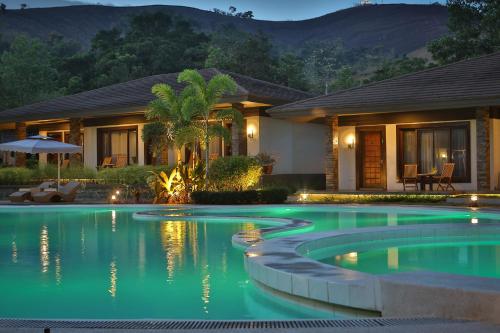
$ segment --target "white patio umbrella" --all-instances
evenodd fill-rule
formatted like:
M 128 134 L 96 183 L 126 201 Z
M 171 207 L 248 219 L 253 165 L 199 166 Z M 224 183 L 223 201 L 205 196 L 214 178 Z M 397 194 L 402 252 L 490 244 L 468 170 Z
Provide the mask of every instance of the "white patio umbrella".
M 82 147 L 75 145 L 63 143 L 46 136 L 36 135 L 38 136 L 31 136 L 23 140 L 16 141 L 0 144 L 0 151 L 11 151 L 34 154 L 39 153 L 56 153 L 58 157 L 58 178 L 57 185 L 59 191 L 60 179 L 60 154 L 69 153 L 79 153 L 82 151 Z

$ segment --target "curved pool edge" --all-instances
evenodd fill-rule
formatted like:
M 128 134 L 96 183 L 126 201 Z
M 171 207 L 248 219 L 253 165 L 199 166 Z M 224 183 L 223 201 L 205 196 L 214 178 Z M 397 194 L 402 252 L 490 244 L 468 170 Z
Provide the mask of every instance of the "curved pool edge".
M 316 249 L 353 242 L 361 242 L 371 240 L 383 240 L 411 238 L 417 237 L 424 238 L 444 236 L 461 236 L 481 240 L 500 236 L 500 223 L 484 225 L 455 225 L 445 224 L 378 227 L 306 234 L 267 240 L 247 249 L 245 258 L 247 271 L 251 278 L 271 288 L 293 295 L 337 305 L 379 312 L 384 316 L 433 316 L 453 319 L 480 320 L 500 324 L 500 286 L 499 279 L 457 275 L 432 272 L 415 272 L 399 273 L 379 276 L 330 265 L 305 257 L 303 254 Z
M 313 222 L 301 219 L 285 218 L 279 218 L 252 216 L 227 216 L 205 215 L 201 216 L 175 215 L 182 209 L 172 209 L 170 210 L 144 211 L 134 213 L 133 218 L 140 221 L 190 221 L 202 219 L 205 220 L 213 220 L 250 221 L 265 223 L 278 224 L 274 226 L 265 227 L 247 231 L 240 231 L 232 236 L 232 243 L 236 246 L 245 249 L 263 241 L 265 235 L 294 230 L 298 230 L 312 226 Z

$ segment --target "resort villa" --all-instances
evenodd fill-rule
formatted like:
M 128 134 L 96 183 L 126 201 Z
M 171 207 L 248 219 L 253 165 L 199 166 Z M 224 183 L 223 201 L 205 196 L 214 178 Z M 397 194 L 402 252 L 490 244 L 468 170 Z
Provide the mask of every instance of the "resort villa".
M 210 147 L 211 159 L 221 156 L 236 155 L 255 155 L 263 151 L 277 159 L 273 174 L 291 178 L 301 175 L 305 177 L 326 177 L 325 188 L 330 191 L 380 190 L 401 191 L 404 164 L 417 164 L 419 173 L 440 172 L 445 163 L 454 163 L 453 184 L 457 190 L 472 191 L 484 191 L 497 189 L 500 169 L 500 52 L 489 55 L 423 71 L 323 96 L 314 97 L 307 93 L 233 73 L 208 68 L 199 72 L 207 79 L 218 73 L 229 73 L 239 86 L 236 95 L 224 97 L 218 108 L 234 108 L 241 111 L 245 120 L 243 130 L 233 127 L 231 143 L 221 139 L 213 140 Z M 148 104 L 154 97 L 150 91 L 154 83 L 166 83 L 180 90 L 182 86 L 176 82 L 177 74 L 164 74 L 144 78 L 0 112 L 0 139 L 6 141 L 35 134 L 48 135 L 62 141 L 84 146 L 83 157 L 77 156 L 72 158 L 83 158 L 83 165 L 94 168 L 101 165 L 106 157 L 112 157 L 114 165 L 121 155 L 121 164 L 152 164 L 152 158 L 147 143 L 143 142 L 141 132 L 146 121 L 144 114 Z M 172 148 L 162 154 L 162 163 L 175 164 L 177 159 Z M 20 165 L 24 163 L 21 155 L 4 155 L 4 163 Z M 189 160 L 189 151 L 184 149 L 183 160 Z M 42 153 L 39 158 L 43 164 L 48 159 Z

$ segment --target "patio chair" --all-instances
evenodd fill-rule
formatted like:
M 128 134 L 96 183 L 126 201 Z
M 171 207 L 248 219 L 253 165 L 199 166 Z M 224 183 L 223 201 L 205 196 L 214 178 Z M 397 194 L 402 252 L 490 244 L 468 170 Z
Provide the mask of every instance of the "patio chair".
M 103 161 L 99 169 L 110 168 L 108 167 L 112 167 L 115 165 L 112 162 L 112 157 L 110 156 L 103 158 Z
M 128 164 L 128 159 L 126 155 L 119 155 L 116 157 L 116 161 L 115 166 L 117 168 L 122 168 L 127 166 Z
M 403 184 L 404 190 L 405 192 L 407 187 L 412 187 L 416 190 L 418 190 L 418 186 L 417 181 L 418 181 L 417 176 L 417 164 L 405 164 L 404 167 L 403 180 Z
M 35 202 L 44 203 L 64 201 L 65 202 L 73 202 L 76 197 L 77 191 L 81 185 L 79 182 L 70 182 L 65 185 L 60 187 L 58 191 L 46 191 L 34 193 L 32 196 Z
M 437 187 L 437 191 L 441 190 L 443 191 L 447 191 L 451 188 L 454 191 L 456 191 L 452 184 L 452 177 L 455 165 L 455 163 L 444 163 L 441 174 L 442 175 L 436 176 L 434 178 L 438 183 Z
M 49 188 L 55 184 L 53 181 L 46 181 L 48 182 L 44 182 L 37 186 L 32 188 L 23 189 L 19 189 L 19 190 L 9 195 L 8 197 L 11 202 L 17 202 L 15 203 L 23 202 L 27 200 L 31 201 L 32 199 L 32 194 L 42 191 Z

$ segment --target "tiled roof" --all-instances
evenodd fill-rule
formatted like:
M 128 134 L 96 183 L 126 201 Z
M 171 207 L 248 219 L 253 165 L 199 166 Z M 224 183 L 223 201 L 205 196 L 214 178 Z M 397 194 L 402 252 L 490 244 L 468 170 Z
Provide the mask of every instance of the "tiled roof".
M 178 73 L 170 73 L 151 76 L 72 95 L 57 98 L 0 112 L 0 122 L 24 121 L 29 120 L 42 120 L 75 117 L 102 116 L 116 115 L 133 112 L 142 111 L 154 97 L 150 90 L 155 83 L 167 83 L 177 90 L 181 90 L 185 86 L 177 82 Z M 311 97 L 311 94 L 297 90 L 226 71 L 214 69 L 203 69 L 198 71 L 207 79 L 217 74 L 222 73 L 231 75 L 238 85 L 236 94 L 223 98 L 222 102 L 240 102 L 248 100 L 257 102 L 264 101 L 277 105 Z
M 396 111 L 406 109 L 420 110 L 453 107 L 491 106 L 500 104 L 500 52 L 492 54 L 426 70 L 358 87 L 271 108 L 267 111 L 274 116 L 281 116 L 332 113 L 362 113 L 381 110 L 391 110 Z

